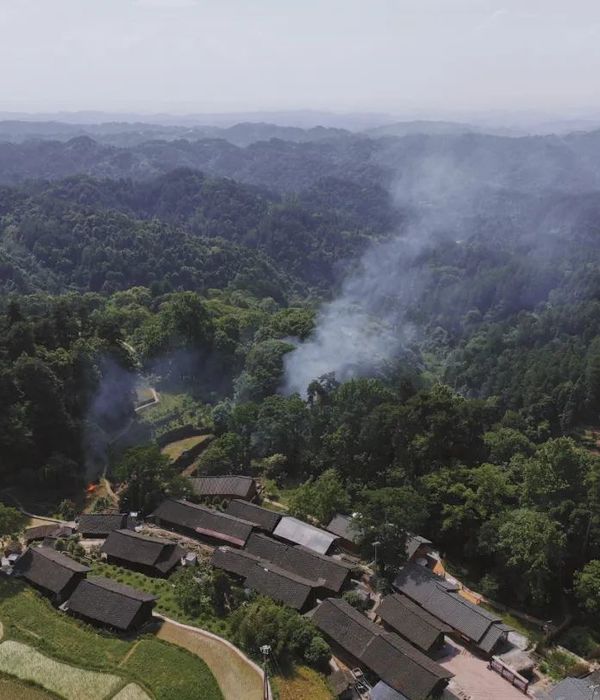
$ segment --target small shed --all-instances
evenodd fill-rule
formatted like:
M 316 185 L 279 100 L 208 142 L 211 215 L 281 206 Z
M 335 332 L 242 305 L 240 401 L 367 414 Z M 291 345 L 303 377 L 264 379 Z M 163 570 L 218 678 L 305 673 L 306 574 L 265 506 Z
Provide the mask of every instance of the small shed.
M 50 523 L 48 524 L 27 528 L 24 533 L 24 538 L 27 544 L 37 541 L 52 540 L 71 537 L 74 531 L 72 527 L 58 523 Z
M 335 535 L 339 538 L 338 545 L 343 549 L 353 554 L 357 553 L 359 549 L 361 534 L 357 519 L 350 515 L 338 514 L 335 515 L 327 526 L 326 530 Z
M 116 530 L 128 529 L 133 530 L 135 526 L 135 521 L 133 517 L 126 513 L 109 513 L 103 514 L 98 513 L 94 514 L 81 514 L 78 519 L 77 531 L 83 538 L 105 538 L 112 532 Z
M 200 498 L 235 499 L 239 499 L 250 501 L 254 499 L 258 493 L 256 482 L 253 478 L 247 476 L 231 475 L 225 475 L 223 476 L 207 476 L 192 478 L 190 480 L 193 493 Z

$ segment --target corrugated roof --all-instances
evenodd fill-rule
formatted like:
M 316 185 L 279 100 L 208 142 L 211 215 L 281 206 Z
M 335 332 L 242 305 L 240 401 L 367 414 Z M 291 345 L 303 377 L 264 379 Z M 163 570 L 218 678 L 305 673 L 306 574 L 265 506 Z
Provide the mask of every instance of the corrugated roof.
M 435 645 L 441 635 L 450 634 L 452 629 L 405 596 L 398 593 L 384 597 L 376 611 L 381 618 L 398 633 L 419 648 L 427 652 Z
M 194 494 L 201 497 L 229 497 L 233 496 L 246 499 L 251 498 L 256 494 L 256 484 L 254 479 L 246 476 L 232 475 L 225 475 L 223 476 L 208 476 L 192 478 L 190 480 Z
M 244 519 L 253 523 L 262 530 L 270 533 L 274 530 L 281 518 L 281 514 L 249 502 L 237 499 L 229 501 L 226 511 L 228 515 Z
M 123 630 L 128 629 L 143 604 L 154 602 L 156 597 L 133 588 L 102 577 L 89 577 L 80 583 L 69 600 L 69 610 L 99 623 Z
M 393 689 L 404 694 L 410 700 L 424 700 L 447 683 L 452 674 L 441 667 L 395 634 L 386 632 L 379 626 L 344 601 L 337 599 L 327 599 L 319 607 L 312 618 L 317 627 L 330 638 L 372 671 Z
M 338 593 L 348 580 L 352 569 L 350 565 L 326 555 L 319 554 L 309 549 L 284 543 L 259 533 L 253 533 L 250 537 L 246 546 L 246 551 L 273 563 L 281 568 L 301 576 L 306 576 L 319 582 L 320 586 L 334 593 Z
M 184 500 L 168 499 L 159 505 L 151 516 L 168 523 L 194 531 L 201 535 L 205 535 L 218 540 L 239 546 L 244 546 L 254 527 L 252 523 L 226 514 L 216 510 Z
M 295 518 L 288 516 L 283 516 L 273 533 L 275 536 L 306 547 L 321 554 L 326 554 L 338 537 L 334 535 Z
M 370 694 L 370 700 L 407 700 L 406 696 L 390 687 L 384 681 L 379 681 L 373 688 Z
M 185 553 L 183 549 L 168 540 L 146 536 L 127 530 L 118 530 L 109 534 L 100 551 L 106 554 L 134 564 L 139 564 L 157 569 L 158 572 L 165 574 L 174 567 Z
M 15 573 L 22 576 L 28 581 L 54 594 L 60 594 L 67 585 L 72 581 L 75 576 L 89 572 L 90 568 L 81 564 L 67 555 L 47 547 L 29 547 L 26 551 L 17 561 L 15 565 Z

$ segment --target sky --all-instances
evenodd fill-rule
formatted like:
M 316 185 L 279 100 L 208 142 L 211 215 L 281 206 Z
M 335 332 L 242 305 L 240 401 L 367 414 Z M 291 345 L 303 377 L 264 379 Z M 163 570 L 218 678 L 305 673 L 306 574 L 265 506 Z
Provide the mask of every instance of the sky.
M 600 109 L 600 4 L 596 0 L 251 0 L 0 0 L 0 111 L 98 110 L 181 113 L 311 109 L 379 112 L 433 116 L 499 110 L 583 113 Z

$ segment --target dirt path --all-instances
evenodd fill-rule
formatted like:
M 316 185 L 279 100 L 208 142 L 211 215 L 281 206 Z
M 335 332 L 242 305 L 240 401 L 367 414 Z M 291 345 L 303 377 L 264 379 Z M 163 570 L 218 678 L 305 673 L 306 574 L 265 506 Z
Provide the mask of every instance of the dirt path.
M 164 621 L 157 635 L 160 638 L 185 648 L 196 654 L 206 662 L 216 679 L 226 700 L 263 700 L 263 677 L 262 670 L 233 645 L 217 636 L 200 629 L 188 626 L 163 617 Z

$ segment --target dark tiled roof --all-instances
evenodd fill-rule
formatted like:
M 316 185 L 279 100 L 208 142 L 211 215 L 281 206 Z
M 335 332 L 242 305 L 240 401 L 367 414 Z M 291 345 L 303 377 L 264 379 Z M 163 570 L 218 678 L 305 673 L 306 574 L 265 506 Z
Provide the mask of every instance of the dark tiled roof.
M 405 596 L 398 594 L 394 594 L 384 597 L 376 612 L 386 623 L 402 636 L 419 648 L 425 651 L 429 651 L 439 638 L 440 634 L 450 634 L 452 629 Z
M 113 514 L 83 514 L 79 516 L 78 523 L 78 530 L 81 534 L 90 536 L 95 535 L 99 537 L 107 536 L 111 531 L 122 529 L 132 529 L 132 524 L 127 513 L 115 513 Z
M 216 567 L 244 578 L 246 586 L 255 590 L 260 594 L 265 595 L 299 610 L 303 609 L 308 601 L 314 589 L 318 586 L 317 582 L 307 579 L 284 570 L 246 551 L 234 549 L 226 546 L 216 548 L 212 555 L 211 564 Z
M 314 582 L 281 569 L 269 563 L 263 562 L 257 562 L 251 568 L 245 580 L 245 585 L 263 595 L 268 596 L 297 610 L 302 610 L 309 601 L 314 588 Z
M 253 555 L 246 551 L 232 548 L 227 546 L 222 546 L 215 549 L 212 555 L 211 562 L 213 566 L 224 570 L 230 573 L 246 578 L 250 570 L 256 563 L 260 561 L 259 557 Z
M 318 553 L 322 554 L 326 554 L 329 550 L 332 544 L 338 539 L 336 535 L 289 516 L 283 516 L 273 533 L 277 537 L 301 545 Z
M 405 695 L 395 690 L 382 681 L 379 681 L 373 688 L 370 694 L 370 700 L 407 700 Z
M 90 568 L 81 564 L 67 555 L 47 547 L 31 547 L 16 561 L 15 572 L 23 576 L 27 581 L 57 595 L 72 581 L 74 576 L 89 572 Z
M 321 586 L 335 593 L 339 592 L 347 580 L 351 570 L 349 565 L 329 556 L 319 554 L 307 549 L 286 544 L 261 534 L 253 533 L 249 539 L 246 547 L 247 551 L 261 558 L 297 575 L 308 577 L 319 582 Z
M 479 646 L 484 651 L 489 652 L 504 633 L 511 629 L 502 625 L 500 616 L 468 601 L 458 593 L 458 587 L 442 579 L 423 567 L 415 564 L 407 564 L 400 571 L 394 582 L 394 587 L 421 605 L 425 610 L 446 623 Z M 489 631 L 492 624 L 498 629 Z
M 352 516 L 340 514 L 336 514 L 327 526 L 328 531 L 347 541 L 357 544 L 360 542 L 360 532 L 355 521 Z
M 317 627 L 330 638 L 372 671 L 393 689 L 404 694 L 410 700 L 425 700 L 434 691 L 445 685 L 451 674 L 397 635 L 386 632 L 378 625 L 344 601 L 337 599 L 327 599 L 319 607 L 312 618 Z
M 226 514 L 210 508 L 183 500 L 169 499 L 160 504 L 152 516 L 168 523 L 194 531 L 201 535 L 205 535 L 238 546 L 244 546 L 254 527 L 252 523 Z
M 234 475 L 227 475 L 225 476 L 211 476 L 192 478 L 190 479 L 193 492 L 198 496 L 204 497 L 233 496 L 246 499 L 253 497 L 256 492 L 256 486 L 255 481 L 251 477 Z
M 54 538 L 62 538 L 71 536 L 73 533 L 73 528 L 56 523 L 52 523 L 50 524 L 27 528 L 24 533 L 25 541 L 30 542 L 36 540 L 42 540 L 47 537 Z
M 548 696 L 553 700 L 594 700 L 594 695 L 597 695 L 597 690 L 594 690 L 599 680 L 588 676 L 584 678 L 577 678 L 569 677 L 563 680 L 548 690 Z
M 251 522 L 261 529 L 270 533 L 275 529 L 281 517 L 281 515 L 273 511 L 242 500 L 236 499 L 229 502 L 226 512 L 228 514 Z
M 69 600 L 69 610 L 95 621 L 122 630 L 128 629 L 141 607 L 146 603 L 154 602 L 156 597 L 133 588 L 102 577 L 89 577 L 80 583 Z
M 109 534 L 101 549 L 102 553 L 133 563 L 155 568 L 162 573 L 166 573 L 174 567 L 185 553 L 182 548 L 167 540 L 145 536 L 128 530 L 118 530 Z

